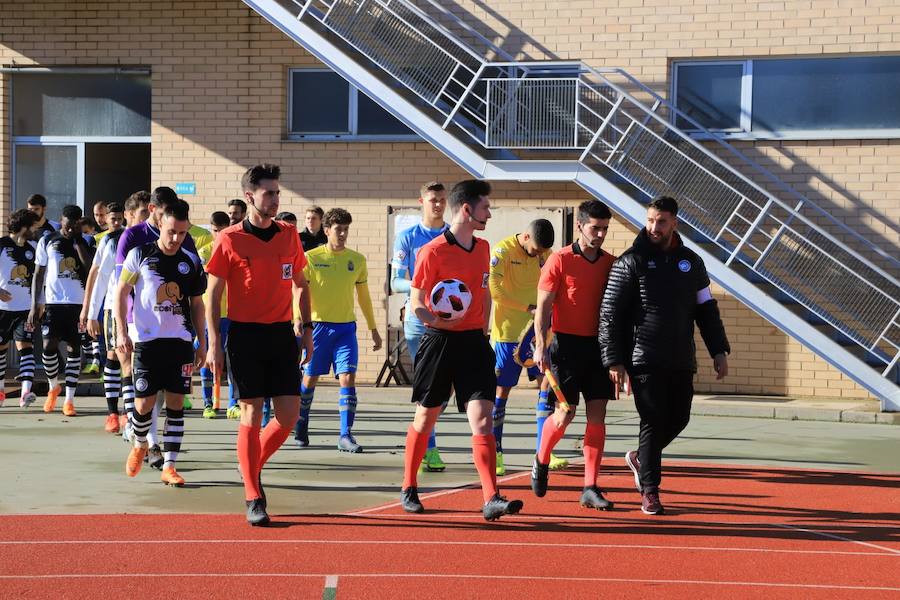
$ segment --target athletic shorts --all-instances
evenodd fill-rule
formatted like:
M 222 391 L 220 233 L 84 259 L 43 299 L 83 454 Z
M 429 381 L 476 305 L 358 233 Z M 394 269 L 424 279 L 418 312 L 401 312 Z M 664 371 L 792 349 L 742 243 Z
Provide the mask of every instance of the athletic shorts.
M 266 324 L 231 321 L 226 349 L 233 381 L 237 388 L 237 397 L 244 399 L 267 398 L 278 396 L 298 396 L 300 387 L 300 372 L 298 368 L 299 350 L 292 324 L 288 322 Z
M 116 349 L 117 343 L 117 331 L 115 321 L 112 310 L 104 310 L 103 312 L 102 331 L 106 346 L 107 349 L 111 351 Z
M 313 332 L 313 358 L 305 367 L 305 376 L 317 376 L 326 375 L 333 369 L 335 375 L 346 373 L 356 373 L 359 355 L 356 333 L 357 327 L 355 322 L 343 323 L 315 322 Z
M 599 399 L 614 399 L 614 386 L 609 378 L 608 369 L 603 366 L 599 343 L 596 337 L 556 333 L 549 347 L 551 369 L 560 386 L 561 391 L 569 404 L 577 406 L 579 394 L 587 401 Z
M 142 398 L 154 396 L 161 390 L 176 394 L 189 394 L 191 389 L 194 355 L 192 343 L 184 340 L 171 338 L 163 338 L 145 342 L 139 342 L 135 344 L 133 356 L 133 378 L 136 397 Z
M 24 331 L 29 311 L 0 311 L 0 345 L 5 345 L 14 340 L 20 342 L 31 342 L 32 333 Z
M 503 387 L 513 387 L 517 385 L 521 373 L 522 367 L 514 361 L 515 350 L 518 345 L 518 342 L 494 342 L 494 351 L 496 356 L 495 367 L 495 371 L 497 378 L 497 385 Z M 527 369 L 527 374 L 530 381 L 536 380 L 540 373 L 536 366 L 534 366 Z
M 69 304 L 47 304 L 43 318 L 42 335 L 45 341 L 51 338 L 66 342 L 69 346 L 70 352 L 80 348 L 82 340 L 82 333 L 79 328 L 81 305 Z
M 454 389 L 459 412 L 465 412 L 467 401 L 480 400 L 494 401 L 497 382 L 496 376 L 492 367 L 495 362 L 494 353 L 482 329 L 457 332 L 430 330 L 422 336 L 415 360 L 412 401 L 428 408 L 439 407 L 448 401 Z

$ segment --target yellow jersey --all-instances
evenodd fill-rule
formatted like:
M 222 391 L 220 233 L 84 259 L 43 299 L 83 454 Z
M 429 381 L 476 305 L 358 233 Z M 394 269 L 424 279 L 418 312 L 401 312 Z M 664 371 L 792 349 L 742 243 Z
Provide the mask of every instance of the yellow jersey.
M 529 256 L 519 242 L 515 234 L 502 240 L 492 249 L 489 274 L 489 287 L 494 305 L 491 336 L 495 342 L 518 342 L 523 329 L 533 317 L 528 311 L 529 305 L 537 305 L 537 287 L 541 272 L 541 268 L 552 251 L 548 250 L 536 256 Z
M 209 246 L 211 252 L 214 239 L 211 232 L 204 228 L 197 225 L 191 225 L 188 232 L 191 236 L 198 252 L 204 247 Z
M 358 297 L 360 307 L 366 319 L 369 330 L 375 328 L 374 314 L 367 282 L 367 264 L 364 255 L 349 249 L 333 253 L 326 244 L 313 249 L 306 253 L 307 265 L 304 269 L 304 274 L 309 283 L 311 300 L 312 320 L 316 322 L 347 323 L 356 321 L 354 306 L 354 291 Z
M 197 253 L 204 268 L 209 261 L 214 247 L 214 243 L 209 243 L 198 249 Z M 227 289 L 222 293 L 220 317 L 227 317 Z M 211 292 L 209 286 L 203 296 L 204 305 L 209 305 Z

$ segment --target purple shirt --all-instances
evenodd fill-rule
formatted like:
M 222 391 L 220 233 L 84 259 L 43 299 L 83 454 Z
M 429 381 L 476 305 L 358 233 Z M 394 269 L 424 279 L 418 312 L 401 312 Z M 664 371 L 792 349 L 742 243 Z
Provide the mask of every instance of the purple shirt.
M 158 240 L 160 236 L 159 230 L 151 225 L 148 220 L 144 222 L 125 229 L 119 240 L 116 251 L 115 277 L 118 282 L 126 256 L 130 250 Z M 182 248 L 193 254 L 197 254 L 196 246 L 189 232 L 182 243 Z M 126 313 L 128 323 L 134 322 L 132 313 L 133 301 L 129 295 Z

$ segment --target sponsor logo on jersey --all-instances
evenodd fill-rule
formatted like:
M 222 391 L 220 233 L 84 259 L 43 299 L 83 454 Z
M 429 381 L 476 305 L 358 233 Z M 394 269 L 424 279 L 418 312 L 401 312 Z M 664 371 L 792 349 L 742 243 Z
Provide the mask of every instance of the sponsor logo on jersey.
M 183 312 L 180 301 L 184 298 L 180 288 L 176 282 L 165 282 L 157 288 L 156 303 L 153 310 L 157 312 L 170 312 L 174 314 L 182 314 Z
M 27 265 L 20 264 L 12 268 L 10 276 L 10 283 L 13 284 L 27 287 L 29 278 L 29 273 Z
M 352 272 L 355 270 L 355 266 L 353 262 L 354 261 L 348 261 L 347 266 L 348 271 Z
M 58 278 L 69 278 L 73 279 L 77 277 L 77 262 L 75 258 L 71 257 L 66 257 L 59 261 L 59 265 Z

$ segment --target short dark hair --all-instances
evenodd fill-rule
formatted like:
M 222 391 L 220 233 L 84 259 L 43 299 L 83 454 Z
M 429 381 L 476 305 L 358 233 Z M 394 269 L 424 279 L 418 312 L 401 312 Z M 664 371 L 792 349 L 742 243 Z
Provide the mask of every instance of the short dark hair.
M 325 213 L 323 221 L 323 227 L 330 227 L 334 225 L 350 225 L 352 222 L 352 216 L 347 210 L 340 208 L 334 208 Z
M 578 207 L 577 212 L 577 222 L 581 224 L 585 223 L 590 219 L 612 219 L 612 214 L 608 206 L 604 203 L 595 199 L 582 202 Z
M 38 220 L 38 216 L 33 212 L 27 209 L 20 209 L 15 211 L 10 215 L 8 228 L 10 233 L 17 233 L 24 228 L 31 228 Z
M 280 177 L 280 167 L 273 164 L 264 163 L 249 168 L 243 175 L 241 179 L 241 184 L 242 190 L 252 192 L 258 189 L 260 182 L 267 179 L 272 180 L 278 180 Z
M 179 199 L 175 191 L 171 187 L 165 186 L 159 186 L 152 191 L 150 198 L 150 203 L 158 207 L 166 207 L 176 203 Z
M 555 239 L 555 232 L 552 223 L 546 219 L 536 219 L 529 224 L 528 231 L 531 236 L 539 247 L 543 249 L 548 249 L 553 246 Z
M 436 192 L 443 191 L 446 189 L 443 183 L 436 181 L 430 181 L 423 184 L 420 189 L 420 197 L 424 197 L 427 192 L 432 191 Z
M 125 209 L 128 211 L 133 211 L 143 206 L 149 205 L 150 201 L 150 193 L 144 190 L 143 190 L 132 193 L 126 200 L 125 203 Z
M 47 200 L 43 195 L 39 194 L 32 194 L 27 198 L 26 203 L 28 205 L 34 206 L 38 206 L 47 207 Z
M 228 201 L 227 205 L 228 207 L 237 206 L 241 209 L 242 213 L 247 213 L 247 205 L 245 201 L 239 198 L 235 198 Z
M 324 210 L 320 206 L 314 205 L 309 205 L 305 210 L 304 214 L 308 214 L 308 213 L 312 212 L 318 215 L 320 219 L 324 218 Z
M 93 203 L 92 208 L 92 209 L 97 207 L 98 205 L 102 205 L 108 209 L 109 202 L 105 200 L 98 200 Z
M 676 200 L 670 196 L 660 195 L 655 198 L 649 203 L 648 208 L 652 208 L 661 212 L 667 212 L 677 217 L 678 212 L 678 205 Z
M 123 213 L 125 209 L 123 203 L 114 201 L 106 204 L 107 208 L 110 213 Z
M 219 227 L 226 227 L 230 225 L 230 219 L 227 213 L 223 211 L 216 211 L 211 214 L 210 219 L 210 224 Z
M 458 182 L 452 189 L 448 199 L 449 204 L 452 212 L 456 212 L 465 204 L 472 206 L 478 203 L 481 197 L 490 195 L 491 191 L 491 186 L 487 181 L 471 179 Z
M 287 211 L 284 211 L 277 214 L 275 218 L 277 220 L 286 221 L 295 223 L 297 222 L 297 218 L 295 214 Z
M 83 211 L 79 206 L 75 205 L 65 205 L 62 210 L 62 217 L 64 217 L 70 221 L 76 221 L 80 220 L 83 216 Z
M 180 221 L 185 221 L 189 220 L 189 204 L 184 200 L 176 198 L 174 202 L 166 203 L 163 204 L 164 209 L 163 216 L 171 216 Z

